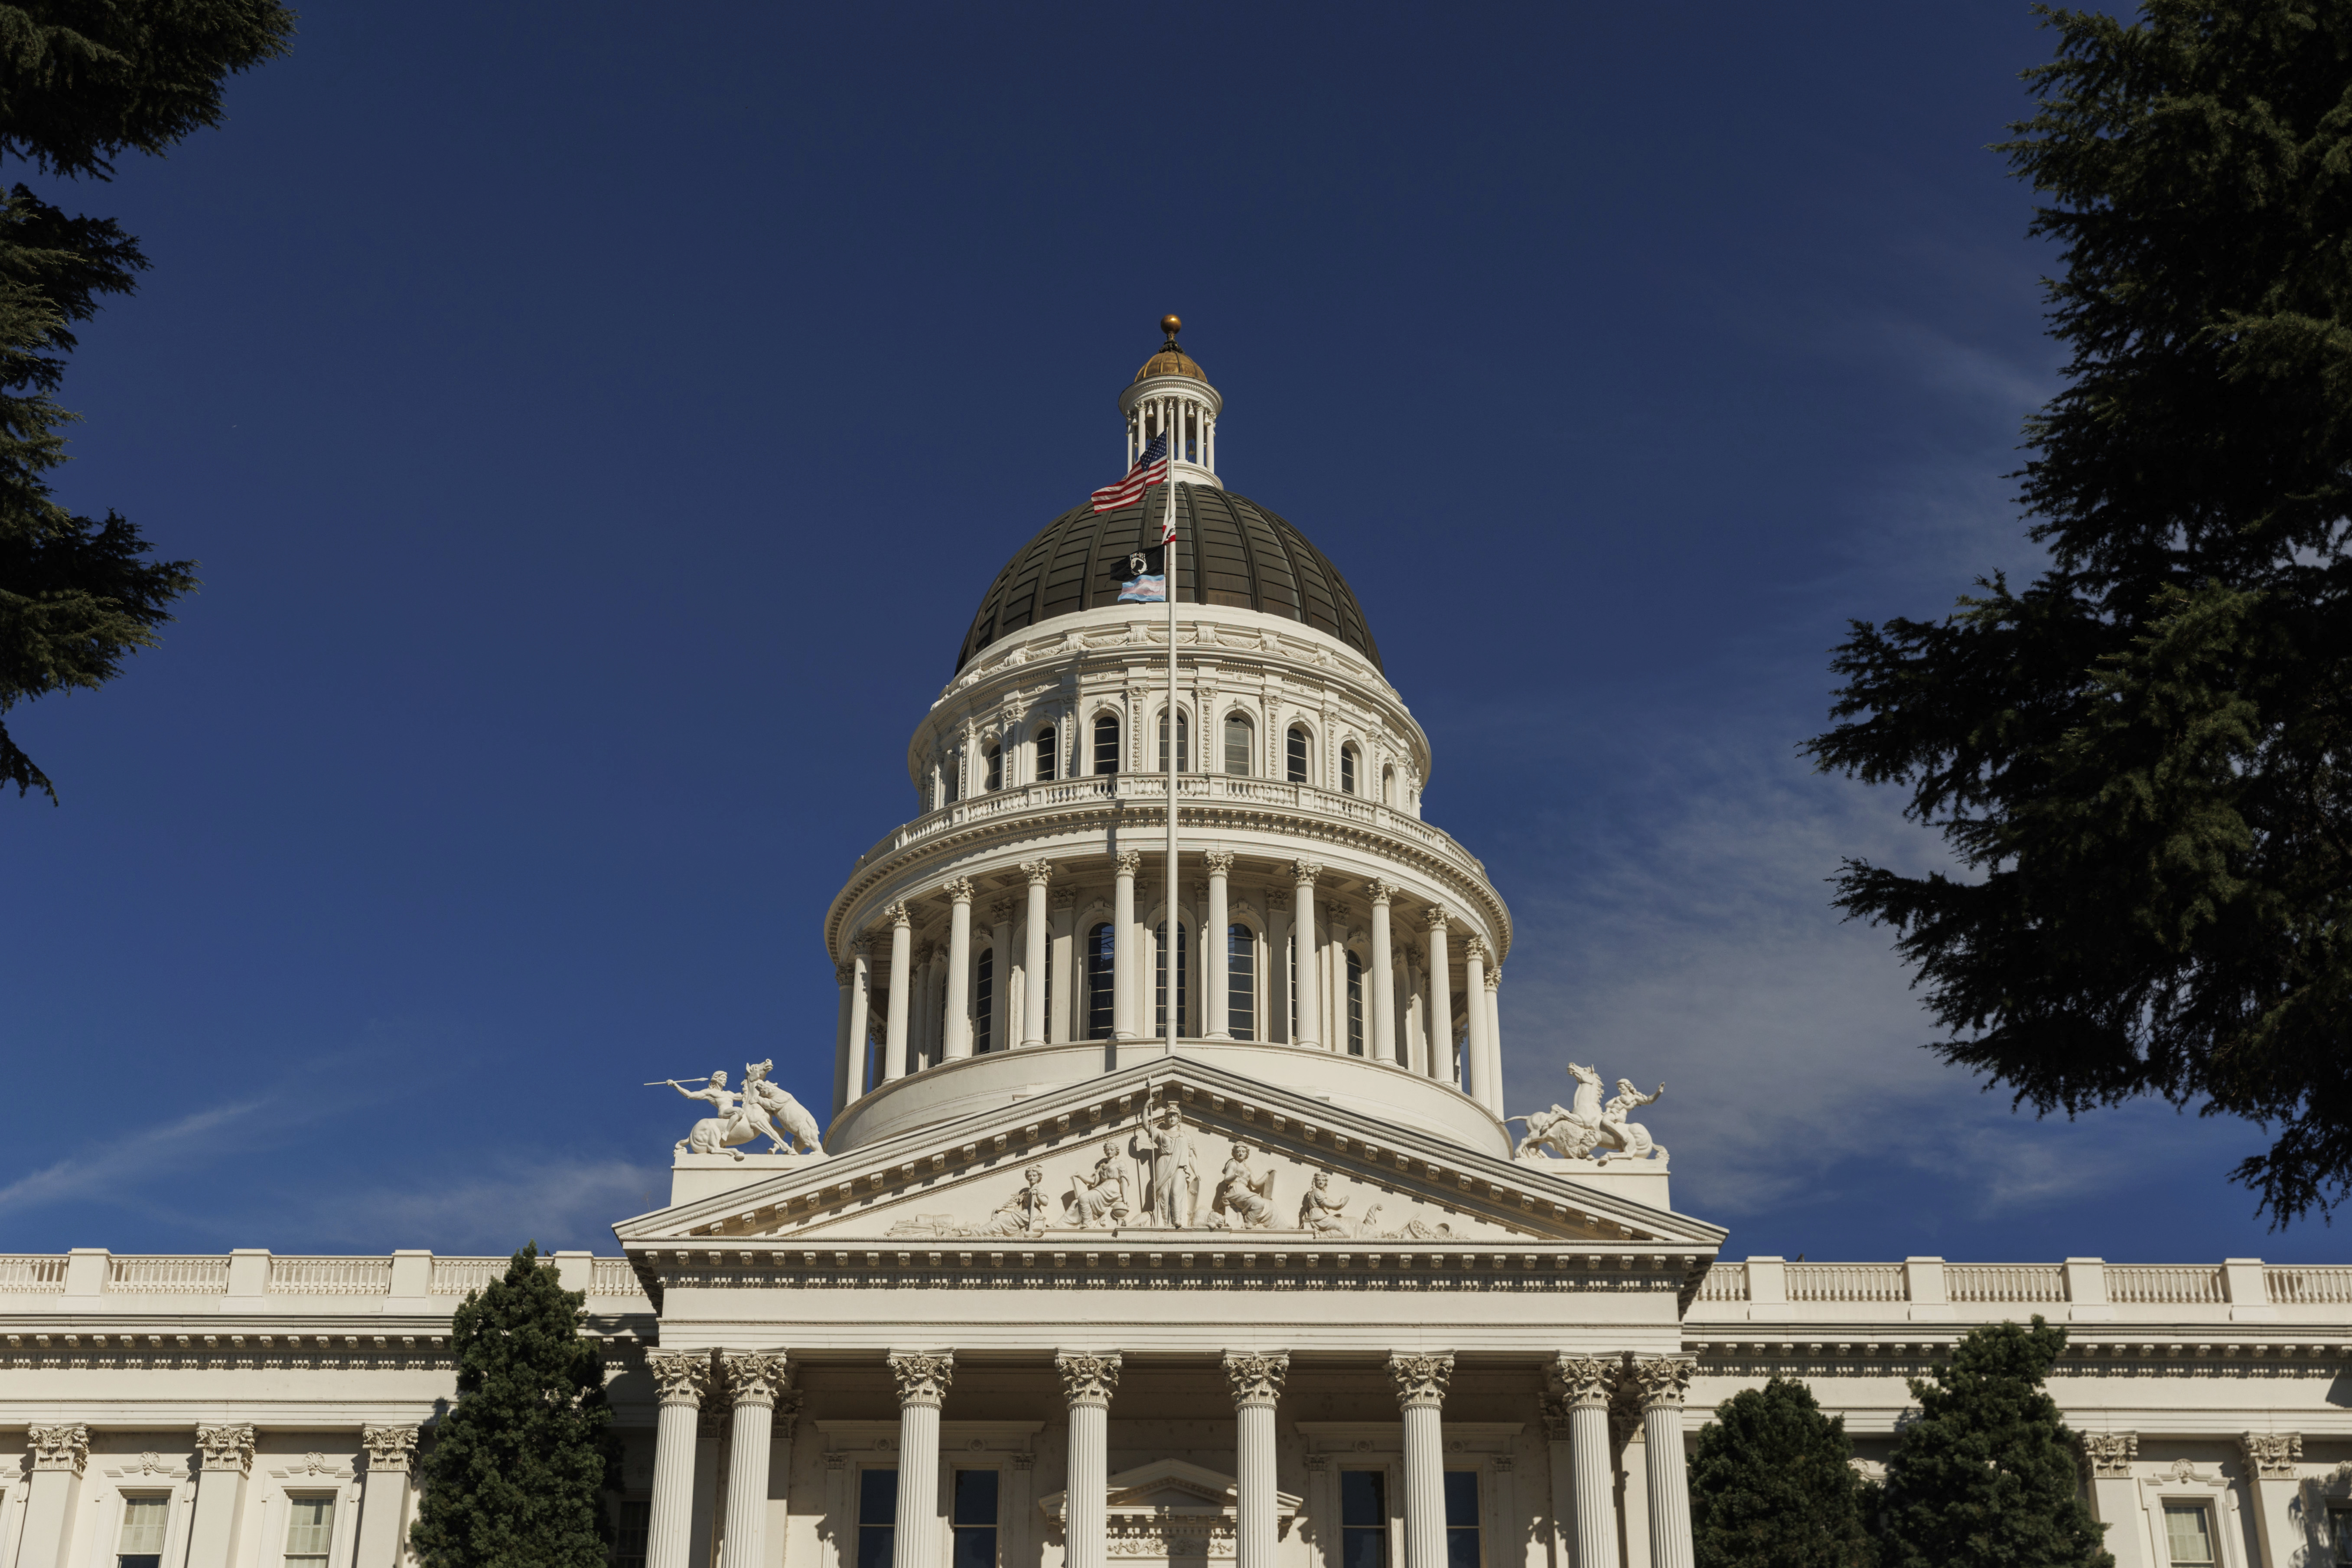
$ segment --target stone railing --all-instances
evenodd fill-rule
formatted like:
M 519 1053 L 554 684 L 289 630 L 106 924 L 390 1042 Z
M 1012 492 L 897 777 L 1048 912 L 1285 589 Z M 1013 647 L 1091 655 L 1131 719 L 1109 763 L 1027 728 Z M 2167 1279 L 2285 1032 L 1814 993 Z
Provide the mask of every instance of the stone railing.
M 2219 1265 L 2120 1265 L 2077 1258 L 2060 1263 L 1950 1263 L 1937 1258 L 1914 1258 L 1899 1263 L 1815 1263 L 1753 1256 L 1742 1263 L 1716 1263 L 1693 1299 L 1693 1319 L 1817 1320 L 1883 1318 L 1994 1320 L 2044 1310 L 2056 1319 L 2160 1321 L 2171 1319 L 2331 1321 L 2352 1315 L 2334 1309 L 2352 1308 L 2352 1266 L 2266 1266 L 2257 1259 L 2231 1259 Z
M 414 1301 L 417 1310 L 445 1313 L 469 1291 L 482 1289 L 503 1276 L 511 1260 L 505 1257 L 437 1257 L 420 1251 L 383 1256 L 275 1256 L 260 1249 L 217 1255 L 112 1255 L 103 1249 L 78 1249 L 68 1254 L 0 1255 L 0 1299 L 45 1298 L 38 1310 L 70 1310 L 96 1297 L 137 1297 L 161 1306 L 161 1299 L 217 1299 L 225 1304 L 271 1298 L 344 1298 L 367 1300 L 369 1311 L 383 1310 L 379 1302 Z M 549 1255 L 541 1265 L 559 1270 L 566 1288 L 583 1290 L 606 1311 L 647 1309 L 646 1297 L 625 1258 L 595 1258 L 583 1252 Z
M 1369 798 L 1284 781 L 1244 775 L 1187 773 L 1179 775 L 1179 802 L 1206 806 L 1223 802 L 1265 806 L 1303 815 L 1344 819 L 1423 847 L 1462 869 L 1483 879 L 1486 873 L 1483 863 L 1449 835 L 1408 812 Z M 969 797 L 908 822 L 877 842 L 858 859 L 859 868 L 951 828 L 1102 799 L 1165 804 L 1167 781 L 1164 773 L 1134 773 L 1085 777 L 1015 786 Z

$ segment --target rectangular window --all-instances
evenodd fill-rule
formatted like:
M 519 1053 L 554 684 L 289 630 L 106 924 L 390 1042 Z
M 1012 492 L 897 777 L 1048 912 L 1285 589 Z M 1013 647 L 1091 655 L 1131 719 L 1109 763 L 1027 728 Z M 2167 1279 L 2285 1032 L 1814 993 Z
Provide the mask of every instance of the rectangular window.
M 1385 1498 L 1385 1471 L 1377 1470 L 1344 1470 L 1340 1471 L 1341 1557 L 1339 1568 L 1387 1568 L 1389 1559 L 1388 1512 Z
M 613 1557 L 614 1568 L 645 1568 L 648 1549 L 650 1513 L 650 1500 L 625 1500 L 620 1504 Z
M 2164 1510 L 2169 1561 L 2174 1568 L 2210 1568 L 2214 1562 L 2209 1510 L 2202 1504 L 2167 1502 Z
M 1287 783 L 1303 784 L 1308 783 L 1307 738 L 1303 729 L 1294 727 L 1286 733 L 1286 776 Z
M 991 792 L 1000 791 L 1003 786 L 1003 756 L 1001 747 L 992 746 L 985 752 L 986 789 Z
M 2352 1508 L 2335 1508 L 2329 1510 L 2327 1515 L 2333 1562 L 2338 1565 L 2352 1564 Z
M 1360 955 L 1351 951 L 1346 953 L 1347 1051 L 1350 1056 L 1360 1057 L 1366 1055 L 1364 1038 L 1364 992 L 1362 961 Z
M 951 1519 L 952 1539 L 951 1568 L 997 1568 L 999 1472 L 993 1469 L 960 1469 L 954 1472 Z
M 1189 772 L 1189 752 L 1188 716 L 1179 712 L 1176 722 L 1177 748 L 1178 758 L 1176 771 L 1181 773 Z M 1164 713 L 1159 721 L 1159 771 L 1164 773 L 1168 769 L 1168 721 Z
M 1118 770 L 1118 725 L 1116 717 L 1103 714 L 1095 721 L 1093 745 L 1094 773 L 1098 775 L 1115 774 Z
M 1444 1478 L 1447 1551 L 1447 1568 L 1481 1568 L 1478 1473 L 1471 1470 L 1448 1470 Z
M 1247 719 L 1238 714 L 1227 717 L 1224 725 L 1224 769 L 1229 775 L 1246 775 L 1251 772 L 1253 729 Z
M 1343 792 L 1351 795 L 1356 793 L 1356 776 L 1357 754 L 1354 746 L 1343 747 L 1341 757 L 1341 788 Z
M 898 1475 L 895 1468 L 872 1468 L 860 1471 L 856 1541 L 856 1568 L 893 1568 L 895 1543 L 895 1523 Z
M 1057 752 L 1055 740 L 1056 731 L 1049 727 L 1041 731 L 1035 738 L 1034 776 L 1037 783 L 1053 782 L 1056 777 Z
M 163 1550 L 170 1502 L 167 1496 L 136 1496 L 124 1499 L 124 1511 L 118 1548 L 118 1568 L 160 1568 Z
M 1084 950 L 1086 1039 L 1109 1039 L 1113 1034 L 1115 994 L 1114 966 L 1116 956 L 1116 945 L 1111 926 L 1099 923 L 1087 934 Z
M 982 950 L 975 963 L 975 994 L 972 1019 L 973 1047 L 975 1054 L 986 1054 L 992 1049 L 994 977 L 993 947 Z
M 1227 1023 L 1228 1033 L 1236 1040 L 1255 1039 L 1255 936 L 1250 927 L 1237 923 L 1229 926 Z
M 330 1495 L 294 1496 L 289 1499 L 289 1521 L 284 1556 L 285 1568 L 326 1568 L 331 1543 L 335 1500 Z

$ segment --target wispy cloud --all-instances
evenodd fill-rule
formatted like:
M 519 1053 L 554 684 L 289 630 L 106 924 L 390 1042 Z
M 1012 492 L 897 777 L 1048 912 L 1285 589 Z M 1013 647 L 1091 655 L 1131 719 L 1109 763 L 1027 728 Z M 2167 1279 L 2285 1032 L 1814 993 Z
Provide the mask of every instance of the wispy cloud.
M 55 1205 L 116 1201 L 147 1185 L 157 1174 L 219 1158 L 247 1142 L 253 1117 L 268 1104 L 266 1099 L 218 1105 L 195 1111 L 128 1142 L 108 1143 L 98 1152 L 71 1155 L 0 1185 L 0 1209 L 19 1212 Z
M 289 1228 L 320 1246 L 376 1247 L 392 1245 L 431 1247 L 436 1251 L 504 1253 L 535 1238 L 544 1249 L 572 1247 L 612 1250 L 611 1223 L 667 1202 L 667 1169 L 617 1160 L 534 1159 L 520 1154 L 465 1170 L 450 1180 L 405 1183 L 322 1197 L 289 1217 Z

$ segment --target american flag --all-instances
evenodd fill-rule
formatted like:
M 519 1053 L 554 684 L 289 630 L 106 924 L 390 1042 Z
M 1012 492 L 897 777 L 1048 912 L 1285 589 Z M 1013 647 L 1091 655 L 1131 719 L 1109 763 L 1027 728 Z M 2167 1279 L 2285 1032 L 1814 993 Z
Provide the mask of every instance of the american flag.
M 1164 482 L 1168 476 L 1167 441 L 1164 435 L 1153 437 L 1123 479 L 1113 485 L 1092 491 L 1093 510 L 1098 513 L 1135 503 L 1150 486 Z

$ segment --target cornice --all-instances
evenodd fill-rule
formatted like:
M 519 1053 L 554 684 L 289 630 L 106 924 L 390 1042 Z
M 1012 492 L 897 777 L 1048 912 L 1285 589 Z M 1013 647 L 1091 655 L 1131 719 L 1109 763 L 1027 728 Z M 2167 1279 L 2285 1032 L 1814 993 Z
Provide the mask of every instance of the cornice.
M 2334 1378 L 2352 1369 L 2352 1343 L 2339 1331 L 2329 1337 L 2276 1332 L 2258 1339 L 2248 1335 L 2234 1342 L 2154 1338 L 2142 1333 L 2089 1335 L 2074 1327 L 2052 1378 Z M 1955 1324 L 1948 1333 L 1926 1338 L 1908 1323 L 1889 1326 L 1886 1339 L 1811 1338 L 1782 1333 L 1729 1336 L 1685 1334 L 1685 1350 L 1695 1357 L 1699 1376 L 1874 1376 L 1892 1378 L 1928 1375 L 1948 1361 L 1958 1340 L 1976 1324 Z
M 53 1318 L 0 1320 L 0 1370 L 170 1371 L 331 1370 L 388 1373 L 455 1370 L 456 1361 L 445 1321 L 440 1333 L 287 1333 L 278 1327 L 232 1328 L 211 1322 L 201 1331 L 159 1331 L 144 1321 L 128 1330 L 103 1310 L 86 1311 L 69 1327 Z M 630 1328 L 583 1326 L 583 1335 L 601 1342 L 609 1359 L 623 1360 L 655 1330 L 655 1315 L 647 1311 Z

